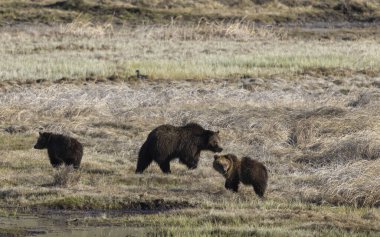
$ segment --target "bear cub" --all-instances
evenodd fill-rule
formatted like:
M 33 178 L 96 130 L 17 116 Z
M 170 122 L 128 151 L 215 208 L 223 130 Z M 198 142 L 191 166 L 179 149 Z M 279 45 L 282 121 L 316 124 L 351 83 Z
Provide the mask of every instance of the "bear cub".
M 80 166 L 81 161 L 83 154 L 83 148 L 82 144 L 75 139 L 67 136 L 45 132 L 43 133 L 40 132 L 38 140 L 34 147 L 36 149 L 47 149 L 51 165 L 56 168 L 64 163 L 66 166 L 72 165 L 77 170 Z
M 268 173 L 266 167 L 260 162 L 249 157 L 243 157 L 240 161 L 235 155 L 231 154 L 227 154 L 223 155 L 215 155 L 214 158 L 213 166 L 216 171 L 220 173 L 226 178 L 225 187 L 227 189 L 236 192 L 238 191 L 239 183 L 241 182 L 246 185 L 252 185 L 255 192 L 259 197 L 263 197 L 267 186 L 268 177 Z
M 158 127 L 151 131 L 146 140 L 140 149 L 138 156 L 138 160 L 137 164 L 136 173 L 141 173 L 154 161 L 158 164 L 163 173 L 170 173 L 170 161 L 178 157 L 180 162 L 186 165 L 189 169 L 193 169 L 197 168 L 201 150 L 208 150 L 214 152 L 221 152 L 219 132 L 204 129 L 199 125 L 195 123 L 190 123 L 184 126 L 178 127 L 166 124 Z

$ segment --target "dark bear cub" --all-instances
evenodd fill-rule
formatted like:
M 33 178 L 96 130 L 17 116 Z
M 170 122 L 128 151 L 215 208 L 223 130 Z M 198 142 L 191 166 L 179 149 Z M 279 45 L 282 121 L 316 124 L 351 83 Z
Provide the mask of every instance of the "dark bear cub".
M 36 149 L 43 149 L 47 148 L 50 162 L 53 167 L 57 167 L 63 164 L 63 163 L 68 166 L 72 164 L 75 169 L 79 169 L 80 165 L 83 153 L 83 148 L 82 144 L 75 139 L 70 137 L 58 134 L 54 134 L 45 132 L 43 133 L 39 133 L 40 135 L 37 142 L 34 147 Z
M 260 197 L 263 197 L 267 186 L 268 176 L 267 170 L 265 166 L 260 162 L 249 157 L 243 157 L 240 161 L 236 156 L 232 154 L 227 154 L 225 155 L 215 155 L 213 165 L 214 169 L 220 173 L 226 178 L 225 187 L 227 189 L 237 192 L 240 182 L 247 185 L 252 185 L 256 194 Z
M 206 130 L 196 123 L 190 123 L 184 126 L 178 127 L 170 125 L 162 125 L 151 131 L 147 138 L 147 139 L 140 149 L 137 164 L 136 173 L 141 173 L 154 161 L 158 164 L 163 173 L 170 173 L 170 161 L 179 157 L 179 161 L 184 164 L 190 169 L 194 169 L 197 168 L 201 150 L 208 150 L 214 152 L 221 152 L 219 132 L 215 132 L 210 130 Z

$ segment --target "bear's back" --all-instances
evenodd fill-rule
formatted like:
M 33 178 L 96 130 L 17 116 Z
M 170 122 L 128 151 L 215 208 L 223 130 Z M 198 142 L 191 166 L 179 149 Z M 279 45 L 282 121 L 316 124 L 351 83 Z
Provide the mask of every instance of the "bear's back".
M 161 125 L 152 130 L 152 131 L 148 136 L 148 140 L 160 140 L 163 142 L 170 142 L 174 139 L 178 139 L 179 133 L 180 133 L 177 127 L 167 124 L 163 124 L 165 125 Z
M 203 127 L 196 123 L 189 123 L 184 126 L 180 127 L 177 128 L 182 132 L 183 132 L 193 135 L 201 135 L 205 133 L 205 129 Z
M 249 157 L 243 157 L 240 162 L 240 171 L 239 175 L 241 180 L 244 184 L 249 184 L 254 180 L 260 179 L 265 180 L 267 179 L 267 170 L 263 163 L 260 162 Z
M 51 150 L 60 155 L 63 155 L 76 153 L 80 155 L 83 154 L 83 147 L 81 143 L 74 138 L 66 136 L 59 134 L 51 134 L 51 139 L 48 145 L 48 150 Z

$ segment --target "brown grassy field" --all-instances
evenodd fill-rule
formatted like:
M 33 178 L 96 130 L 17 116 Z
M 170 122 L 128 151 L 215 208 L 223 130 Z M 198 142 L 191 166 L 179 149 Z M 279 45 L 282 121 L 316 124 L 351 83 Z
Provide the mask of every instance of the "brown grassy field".
M 318 22 L 328 22 L 332 24 L 345 21 L 354 22 L 375 22 L 379 20 L 380 12 L 380 3 L 376 0 L 323 0 L 319 1 L 305 0 L 234 0 L 230 1 L 224 0 L 209 0 L 205 1 L 197 0 L 186 1 L 182 0 L 160 0 L 146 1 L 118 0 L 34 0 L 3 0 L 0 4 L 1 11 L 0 24 L 4 26 L 23 23 L 42 23 L 51 25 L 57 23 L 67 23 L 73 21 L 81 13 L 85 18 L 100 22 L 110 22 L 120 25 L 128 24 L 157 23 L 168 23 L 174 20 L 189 22 L 198 22 L 201 18 L 210 21 L 220 20 L 224 21 L 239 20 L 245 19 L 251 21 L 267 24 L 278 24 Z
M 376 27 L 322 28 L 298 28 L 258 26 L 249 21 L 224 22 L 209 19 L 194 23 L 147 24 L 131 27 L 87 20 L 86 13 L 72 22 L 55 25 L 20 25 L 0 28 L 0 172 L 0 236 L 19 236 L 74 233 L 83 236 L 110 235 L 111 228 L 119 231 L 111 236 L 147 236 L 151 235 L 168 236 L 378 236 L 380 232 L 380 112 L 379 42 L 376 36 L 379 32 Z M 163 123 L 182 125 L 189 122 L 196 122 L 208 129 L 220 130 L 224 152 L 250 156 L 263 162 L 269 169 L 269 184 L 264 200 L 257 199 L 251 187 L 241 186 L 239 193 L 232 193 L 224 189 L 224 178 L 212 168 L 213 153 L 203 152 L 197 170 L 187 170 L 181 163 L 173 162 L 172 174 L 164 175 L 154 163 L 142 174 L 134 174 L 138 151 L 150 130 Z M 68 168 L 53 169 L 49 164 L 46 152 L 32 149 L 40 131 L 49 131 L 73 136 L 85 145 L 82 167 L 78 172 Z M 31 4 L 36 7 L 49 1 L 2 1 L 16 11 Z M 290 4 L 308 1 L 269 1 L 259 6 L 265 9 L 275 6 L 291 8 Z M 127 1 L 104 1 L 131 7 L 153 7 L 144 1 L 137 6 Z M 361 3 L 375 9 L 377 1 L 350 1 Z M 226 7 L 222 1 L 207 1 L 218 9 Z M 138 79 L 134 74 L 138 68 L 149 79 Z M 161 1 L 154 1 L 155 6 L 160 6 Z M 246 8 L 254 6 L 247 1 Z M 183 9 L 195 6 L 181 5 Z
M 110 214 L 108 218 L 90 217 L 78 219 L 81 224 L 99 225 L 104 224 L 139 226 L 162 226 L 154 231 L 167 231 L 174 234 L 211 234 L 217 231 L 223 235 L 227 233 L 288 236 L 323 235 L 377 235 L 379 230 L 378 219 L 379 191 L 379 133 L 378 118 L 379 94 L 375 88 L 355 88 L 347 95 L 341 93 L 338 87 L 333 82 L 328 92 L 318 93 L 317 88 L 309 89 L 311 81 L 298 82 L 299 89 L 290 81 L 282 81 L 281 89 L 264 89 L 276 83 L 268 80 L 267 85 L 257 86 L 255 90 L 244 88 L 243 83 L 205 82 L 149 82 L 75 85 L 71 84 L 34 85 L 13 88 L 1 96 L 2 125 L 1 142 L 1 193 L 4 216 L 16 207 L 20 213 L 36 212 L 44 213 L 51 209 L 76 210 L 149 210 L 154 211 L 181 209 L 144 216 L 127 214 L 114 217 Z M 179 125 L 191 121 L 195 121 L 210 129 L 220 129 L 225 150 L 240 155 L 250 155 L 265 163 L 270 171 L 269 187 L 265 200 L 261 201 L 254 194 L 252 188 L 243 186 L 237 195 L 224 190 L 224 179 L 212 169 L 212 154 L 205 152 L 202 156 L 199 168 L 191 172 L 175 162 L 171 175 L 163 175 L 154 163 L 142 176 L 134 174 L 138 149 L 151 129 L 160 124 L 167 123 Z M 41 128 L 45 130 L 72 135 L 85 144 L 85 154 L 81 171 L 77 172 L 64 169 L 54 171 L 48 161 L 46 151 L 32 150 L 33 145 Z M 329 83 L 323 80 L 317 84 L 323 86 Z M 367 78 L 362 82 L 374 84 Z

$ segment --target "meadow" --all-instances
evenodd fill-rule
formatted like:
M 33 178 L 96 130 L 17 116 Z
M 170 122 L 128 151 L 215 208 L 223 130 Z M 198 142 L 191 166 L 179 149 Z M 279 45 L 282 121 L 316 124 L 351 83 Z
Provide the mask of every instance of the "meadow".
M 0 29 L 0 179 L 0 236 L 21 236 L 69 233 L 75 229 L 93 231 L 104 227 L 118 229 L 120 236 L 156 235 L 161 236 L 378 236 L 380 232 L 380 113 L 379 40 L 377 27 L 349 25 L 345 28 L 303 27 L 258 25 L 248 20 L 222 21 L 210 18 L 184 23 L 177 20 L 153 24 L 120 25 L 104 21 L 93 22 L 83 13 L 70 20 L 54 25 L 20 23 Z M 248 155 L 264 163 L 269 171 L 268 190 L 263 200 L 256 197 L 251 187 L 242 185 L 238 194 L 224 189 L 224 178 L 212 169 L 213 153 L 203 151 L 198 169 L 190 170 L 178 162 L 173 162 L 171 175 L 162 174 L 157 165 L 153 164 L 142 174 L 134 174 L 138 150 L 151 130 L 161 124 L 183 125 L 189 122 L 197 122 L 207 129 L 220 130 L 224 152 L 243 156 Z M 49 163 L 46 152 L 33 149 L 39 131 L 49 131 L 73 136 L 84 144 L 84 155 L 81 168 L 78 172 L 68 168 L 53 169 Z M 22 225 L 25 215 L 46 220 L 33 225 Z M 19 12 L 28 1 L 4 1 Z M 61 229 L 51 229 L 46 219 L 52 219 Z M 135 69 L 147 75 L 147 79 L 137 79 Z M 376 1 L 367 6 L 376 9 Z M 261 8 L 270 9 L 271 2 Z

